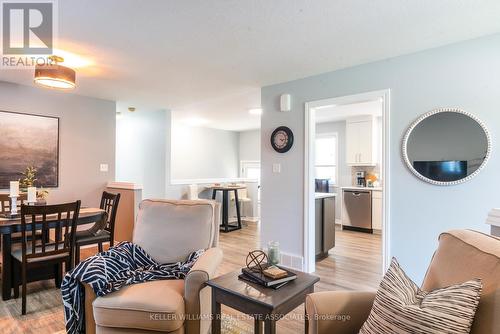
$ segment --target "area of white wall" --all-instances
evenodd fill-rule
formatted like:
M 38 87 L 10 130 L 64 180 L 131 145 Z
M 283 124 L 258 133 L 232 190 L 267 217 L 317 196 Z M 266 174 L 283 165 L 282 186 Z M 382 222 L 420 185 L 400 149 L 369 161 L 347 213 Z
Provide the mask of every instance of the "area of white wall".
M 346 121 L 338 121 L 334 122 L 320 123 L 316 124 L 316 135 L 326 134 L 337 133 L 338 159 L 337 163 L 338 175 L 338 183 L 333 187 L 335 192 L 339 194 L 341 193 L 340 187 L 345 186 L 350 186 L 352 179 L 352 168 L 346 165 Z M 336 196 L 336 219 L 340 219 L 341 217 L 341 196 Z
M 337 166 L 338 164 L 338 186 L 350 186 L 351 184 L 352 176 L 351 167 L 347 166 L 346 161 L 346 121 L 340 121 L 336 122 L 321 123 L 316 124 L 316 135 L 326 134 L 337 133 L 338 159 Z
M 19 85 L 0 81 L 0 110 L 59 117 L 59 188 L 50 189 L 48 203 L 57 203 L 73 201 L 78 199 L 82 200 L 82 205 L 91 206 L 99 205 L 101 194 L 108 181 L 114 181 L 115 173 L 115 117 L 116 109 L 115 102 L 76 95 L 71 93 Z M 108 172 L 100 172 L 100 163 L 108 164 Z
M 498 96 L 500 77 L 493 73 L 500 73 L 500 34 L 479 39 L 337 71 L 262 88 L 262 104 L 264 111 L 261 124 L 262 188 L 261 200 L 262 210 L 261 242 L 264 246 L 270 239 L 279 241 L 283 252 L 303 257 L 304 135 L 304 102 L 391 88 L 390 151 L 391 195 L 391 255 L 396 256 L 407 272 L 416 280 L 422 279 L 441 232 L 456 228 L 469 228 L 489 232 L 484 222 L 487 212 L 498 205 L 498 183 L 497 172 L 500 168 L 500 159 L 495 153 L 495 134 L 500 133 L 500 100 Z M 449 187 L 440 187 L 422 182 L 410 173 L 401 159 L 401 141 L 407 127 L 420 115 L 435 108 L 457 106 L 478 116 L 486 123 L 493 135 L 494 152 L 486 168 L 475 178 L 465 184 Z M 295 146 L 286 154 L 276 153 L 269 144 L 269 137 L 274 129 L 282 124 L 290 127 L 295 135 Z M 292 111 L 279 113 L 279 96 L 284 93 L 292 94 Z M 281 173 L 273 173 L 272 168 L 273 163 L 281 163 Z
M 171 126 L 171 180 L 202 179 L 225 178 L 234 178 L 238 177 L 239 165 L 239 139 L 238 132 L 215 129 L 204 127 L 187 126 L 177 122 Z
M 260 161 L 260 130 L 251 130 L 239 132 L 239 161 Z
M 120 114 L 117 120 L 116 131 L 116 181 L 133 182 L 143 186 L 143 198 L 164 198 L 166 193 L 167 161 L 167 137 L 169 133 L 170 112 L 166 110 L 159 110 L 139 108 L 134 112 L 127 111 L 128 105 L 118 103 L 117 110 Z

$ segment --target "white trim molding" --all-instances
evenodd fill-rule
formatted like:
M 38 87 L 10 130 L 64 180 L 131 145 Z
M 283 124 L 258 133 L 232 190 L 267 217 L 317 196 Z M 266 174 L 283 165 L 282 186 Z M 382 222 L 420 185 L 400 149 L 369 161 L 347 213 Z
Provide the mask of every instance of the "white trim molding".
M 314 224 L 315 220 L 314 213 L 314 148 L 315 128 L 315 108 L 330 105 L 341 105 L 365 102 L 380 99 L 383 105 L 383 128 L 382 139 L 383 145 L 382 168 L 381 172 L 383 183 L 383 210 L 382 243 L 382 259 L 383 273 L 387 268 L 391 260 L 390 241 L 390 171 L 390 89 L 381 90 L 339 97 L 313 101 L 305 103 L 304 154 L 304 233 L 304 270 L 307 272 L 315 272 L 315 241 Z
M 239 182 L 244 183 L 255 183 L 259 181 L 257 179 L 241 178 L 208 178 L 206 179 L 180 179 L 172 180 L 170 181 L 170 185 L 179 185 L 202 184 L 225 183 Z
M 119 189 L 135 190 L 139 190 L 143 189 L 143 186 L 135 183 L 129 182 L 108 182 L 106 187 L 108 188 Z
M 491 136 L 485 124 L 476 116 L 459 108 L 438 108 L 424 114 L 414 121 L 407 130 L 403 139 L 402 148 L 402 155 L 408 169 L 416 176 L 423 181 L 427 182 L 434 185 L 447 186 L 460 184 L 470 180 L 481 172 L 490 158 L 492 147 L 492 143 Z M 443 113 L 445 112 L 456 113 L 464 115 L 470 118 L 479 124 L 484 131 L 487 141 L 487 149 L 485 157 L 479 168 L 469 175 L 461 179 L 453 181 L 437 181 L 426 177 L 418 172 L 413 166 L 408 155 L 408 141 L 413 131 L 421 122 L 430 117 L 439 113 Z

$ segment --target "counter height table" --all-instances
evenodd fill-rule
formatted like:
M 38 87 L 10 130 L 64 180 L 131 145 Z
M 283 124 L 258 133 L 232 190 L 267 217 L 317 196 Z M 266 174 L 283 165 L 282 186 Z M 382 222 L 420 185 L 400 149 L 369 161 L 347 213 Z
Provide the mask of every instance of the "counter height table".
M 242 189 L 246 189 L 246 186 L 238 185 L 232 185 L 228 186 L 211 186 L 207 189 L 212 189 L 212 199 L 215 200 L 218 191 L 222 192 L 222 218 L 221 231 L 228 232 L 236 230 L 241 229 L 241 221 L 240 208 L 238 196 L 238 190 Z M 229 225 L 229 192 L 234 190 L 236 212 L 237 214 L 237 225 Z
M 0 234 L 2 238 L 2 300 L 9 300 L 11 297 L 12 282 L 11 281 L 11 261 L 12 239 L 12 234 L 21 231 L 21 220 L 20 216 L 15 218 L 5 218 L 0 215 Z M 80 225 L 95 223 L 99 223 L 106 224 L 106 213 L 104 210 L 97 208 L 82 208 L 80 211 L 77 224 Z M 47 216 L 47 220 L 49 227 L 51 219 L 56 220 L 57 216 Z

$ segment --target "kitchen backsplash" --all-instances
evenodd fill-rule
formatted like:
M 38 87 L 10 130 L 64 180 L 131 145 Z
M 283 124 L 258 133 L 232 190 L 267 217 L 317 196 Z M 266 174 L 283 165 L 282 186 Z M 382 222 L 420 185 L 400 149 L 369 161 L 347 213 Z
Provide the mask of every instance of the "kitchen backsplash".
M 352 185 L 356 185 L 356 172 L 360 171 L 364 171 L 366 173 L 376 174 L 379 178 L 379 183 L 382 184 L 382 180 L 380 179 L 381 175 L 380 165 L 378 164 L 375 166 L 366 166 L 360 167 L 362 166 L 357 166 L 351 167 L 351 178 L 352 176 L 351 183 Z

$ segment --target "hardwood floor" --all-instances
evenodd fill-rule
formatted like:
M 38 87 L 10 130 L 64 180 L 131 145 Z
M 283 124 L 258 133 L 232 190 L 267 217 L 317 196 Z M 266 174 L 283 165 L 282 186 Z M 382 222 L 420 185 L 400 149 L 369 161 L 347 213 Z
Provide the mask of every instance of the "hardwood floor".
M 337 230 L 336 246 L 330 253 L 329 257 L 317 263 L 317 270 L 315 274 L 319 276 L 321 280 L 316 286 L 316 291 L 333 290 L 375 290 L 378 286 L 381 276 L 381 237 L 376 235 Z M 28 312 L 27 316 L 21 316 L 21 300 L 0 301 L 0 334 L 13 333 L 53 334 L 64 330 L 64 323 L 63 310 L 59 290 L 55 289 L 53 281 L 28 284 Z M 259 247 L 259 223 L 250 223 L 241 230 L 220 235 L 220 245 L 224 252 L 224 260 L 219 269 L 220 274 L 240 269 L 245 263 L 245 259 L 248 252 Z M 304 324 L 303 319 L 304 309 L 302 305 L 293 311 L 286 319 L 278 322 L 277 333 L 304 333 Z M 249 329 L 253 330 L 253 324 L 251 320 L 236 311 L 223 306 L 223 313 L 247 324 Z M 96 248 L 82 249 L 82 259 L 96 253 Z
M 376 290 L 382 277 L 382 268 L 381 239 L 380 235 L 338 230 L 336 232 L 336 247 L 330 251 L 329 256 L 316 264 L 316 275 L 320 276 L 320 281 L 316 285 L 316 291 L 347 290 Z M 250 250 L 258 248 L 260 244 L 258 224 L 250 223 L 244 229 L 220 235 L 220 245 L 224 251 L 224 260 L 219 270 L 220 274 L 240 269 L 245 263 L 246 256 Z M 300 306 L 289 314 L 286 320 L 277 321 L 277 333 L 304 333 L 304 307 Z M 238 312 L 223 306 L 222 311 L 227 314 L 247 323 L 249 327 L 253 324 L 252 319 L 247 319 Z

